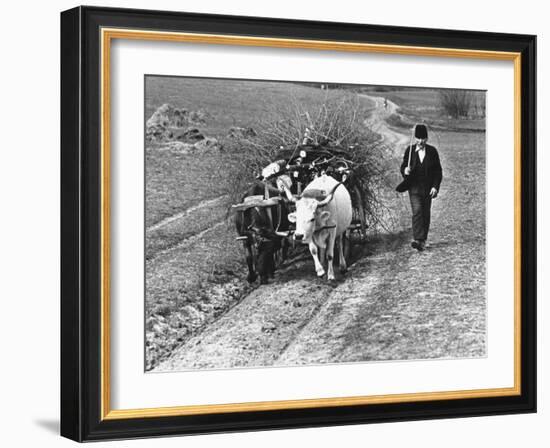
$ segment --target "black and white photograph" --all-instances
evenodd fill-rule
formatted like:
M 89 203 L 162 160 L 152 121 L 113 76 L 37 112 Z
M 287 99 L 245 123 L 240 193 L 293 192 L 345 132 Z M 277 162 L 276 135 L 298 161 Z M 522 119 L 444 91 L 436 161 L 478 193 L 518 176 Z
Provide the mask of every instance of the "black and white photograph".
M 145 203 L 145 372 L 305 366 L 326 364 L 484 358 L 487 354 L 486 241 L 486 91 L 400 86 L 188 77 L 149 74 L 144 77 Z

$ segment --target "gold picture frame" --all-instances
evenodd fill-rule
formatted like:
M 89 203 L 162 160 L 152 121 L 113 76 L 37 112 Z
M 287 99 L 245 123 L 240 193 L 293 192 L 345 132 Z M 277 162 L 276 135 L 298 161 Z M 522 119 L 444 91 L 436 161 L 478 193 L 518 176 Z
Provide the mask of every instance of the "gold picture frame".
M 254 423 L 239 424 L 239 416 L 277 411 L 294 412 L 323 410 L 324 414 L 311 423 L 312 414 L 302 414 L 310 420 L 297 419 L 295 424 L 281 421 L 280 427 L 330 423 L 329 415 L 336 416 L 345 409 L 348 420 L 335 419 L 343 423 L 354 421 L 351 415 L 355 412 L 365 422 L 379 418 L 381 406 L 411 403 L 430 416 L 437 415 L 436 408 L 422 405 L 438 403 L 449 407 L 441 416 L 450 415 L 457 402 L 477 400 L 485 406 L 502 406 L 503 412 L 529 412 L 534 410 L 533 366 L 535 361 L 532 341 L 534 324 L 532 285 L 526 285 L 534 275 L 533 241 L 526 241 L 525 231 L 531 232 L 529 238 L 534 238 L 534 192 L 526 192 L 533 179 L 525 177 L 534 170 L 534 141 L 524 132 L 534 124 L 533 36 L 503 35 L 495 49 L 489 34 L 424 30 L 411 30 L 415 43 L 408 45 L 392 37 L 390 28 L 372 31 L 365 25 L 365 42 L 345 41 L 346 27 L 335 24 L 321 24 L 318 28 L 336 33 L 339 29 L 343 36 L 337 40 L 320 39 L 312 33 L 311 38 L 299 37 L 299 24 L 273 21 L 270 35 L 253 35 L 245 28 L 265 19 L 235 19 L 235 24 L 243 27 L 243 34 L 231 34 L 225 31 L 216 18 L 200 15 L 202 28 L 212 32 L 200 32 L 189 25 L 198 17 L 169 13 L 147 12 L 138 20 L 128 11 L 80 7 L 62 14 L 62 23 L 67 37 L 72 36 L 72 43 L 66 42 L 64 79 L 79 77 L 81 84 L 66 87 L 65 117 L 81 105 L 66 97 L 73 94 L 82 99 L 83 76 L 81 64 L 89 59 L 98 65 L 98 90 L 87 89 L 88 99 L 96 97 L 100 120 L 98 128 L 86 130 L 96 135 L 98 146 L 98 163 L 91 168 L 99 175 L 93 186 L 98 196 L 96 221 L 99 225 L 97 261 L 94 272 L 100 276 L 94 297 L 97 307 L 93 314 L 82 302 L 67 304 L 76 298 L 68 292 L 78 279 L 65 277 L 67 288 L 62 298 L 63 324 L 71 334 L 80 334 L 84 329 L 81 323 L 76 327 L 67 320 L 76 313 L 95 320 L 97 329 L 86 336 L 90 342 L 98 334 L 97 348 L 98 358 L 93 363 L 99 370 L 95 380 L 84 385 L 82 376 L 74 376 L 74 366 L 82 362 L 83 346 L 65 342 L 63 363 L 65 387 L 62 392 L 62 434 L 77 440 L 128 437 L 138 434 L 155 435 L 159 434 L 205 432 L 205 424 L 188 418 L 231 415 L 231 428 L 242 429 L 278 427 L 276 419 L 267 426 L 264 415 Z M 514 387 L 502 388 L 312 399 L 129 409 L 111 409 L 110 286 L 111 209 L 110 196 L 111 174 L 111 44 L 117 39 L 321 50 L 512 61 L 514 66 L 514 273 Z M 62 146 L 62 154 L 73 150 L 67 142 L 74 137 L 75 126 L 87 126 L 86 117 L 79 115 L 78 120 L 63 122 L 66 138 Z M 76 251 L 82 256 L 83 246 L 73 239 L 64 243 L 64 257 L 72 259 Z M 68 154 L 63 173 L 67 178 L 65 188 L 71 181 L 69 171 L 83 161 Z M 83 198 L 65 211 L 66 225 L 74 225 L 74 214 L 81 210 Z M 94 55 L 81 54 L 85 49 L 77 45 L 85 39 L 98 53 Z M 68 417 L 68 401 L 80 408 L 81 418 Z M 277 37 L 277 26 L 286 27 L 280 34 L 288 35 L 288 26 L 296 30 L 296 38 Z M 476 410 L 466 411 L 459 406 L 454 408 L 458 415 L 476 415 Z M 168 22 L 180 19 L 182 30 L 176 32 Z M 418 35 L 430 36 L 436 46 L 427 46 Z M 462 41 L 470 44 L 475 36 L 477 48 L 456 46 Z M 80 151 L 93 151 L 87 143 L 78 140 Z M 166 431 L 166 419 L 172 419 L 176 428 Z M 99 392 L 95 404 L 89 405 L 93 391 Z M 395 420 L 399 420 L 399 409 L 391 408 Z M 156 30 L 148 29 L 145 23 L 154 21 Z M 90 25 L 86 29 L 78 24 L 84 22 Z M 158 26 L 166 20 L 165 30 Z M 220 423 L 219 430 L 227 428 Z

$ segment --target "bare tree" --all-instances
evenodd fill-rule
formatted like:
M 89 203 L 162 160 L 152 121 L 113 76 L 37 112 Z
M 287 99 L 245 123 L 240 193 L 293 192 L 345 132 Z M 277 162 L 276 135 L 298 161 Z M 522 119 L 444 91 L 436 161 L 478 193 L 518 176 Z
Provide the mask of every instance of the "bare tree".
M 439 91 L 440 104 L 449 116 L 454 118 L 468 117 L 474 99 L 471 92 L 465 90 L 449 89 L 444 89 Z

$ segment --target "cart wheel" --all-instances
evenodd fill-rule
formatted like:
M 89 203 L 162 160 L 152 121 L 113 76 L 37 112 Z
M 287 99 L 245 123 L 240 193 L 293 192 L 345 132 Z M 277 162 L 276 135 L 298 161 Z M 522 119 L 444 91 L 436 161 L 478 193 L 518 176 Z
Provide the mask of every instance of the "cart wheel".
M 275 269 L 279 268 L 281 266 L 282 262 L 282 253 L 281 249 L 277 249 L 279 250 L 274 251 L 274 259 Z
M 344 232 L 342 236 L 343 252 L 344 258 L 346 262 L 348 266 L 351 260 L 352 248 L 352 242 L 350 238 L 349 233 L 347 230 L 346 232 Z
M 354 217 L 354 221 L 358 221 L 360 225 L 359 229 L 362 240 L 366 238 L 366 233 L 367 225 L 364 210 L 361 190 L 360 190 L 356 184 L 353 188 L 355 198 Z

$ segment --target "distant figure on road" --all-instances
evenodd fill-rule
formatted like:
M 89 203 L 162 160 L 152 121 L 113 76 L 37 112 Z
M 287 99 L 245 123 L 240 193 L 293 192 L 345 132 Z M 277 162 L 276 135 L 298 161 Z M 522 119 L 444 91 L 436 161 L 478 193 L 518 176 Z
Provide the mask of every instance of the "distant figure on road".
M 408 178 L 408 189 L 412 212 L 412 222 L 413 240 L 410 245 L 419 251 L 424 250 L 430 226 L 432 199 L 437 197 L 442 179 L 442 169 L 439 156 L 436 148 L 426 143 L 428 139 L 427 126 L 418 123 L 414 130 L 415 143 L 406 149 L 400 169 L 402 176 Z
M 384 108 L 387 109 L 388 103 L 388 102 L 387 98 L 384 98 Z

